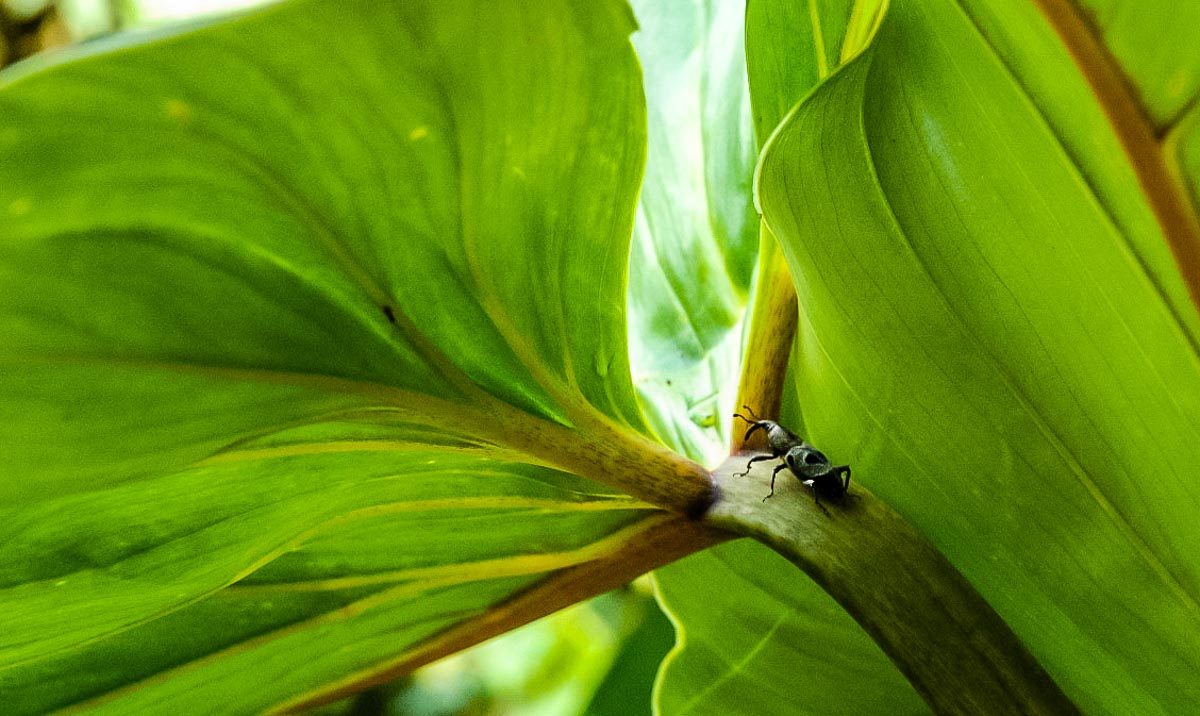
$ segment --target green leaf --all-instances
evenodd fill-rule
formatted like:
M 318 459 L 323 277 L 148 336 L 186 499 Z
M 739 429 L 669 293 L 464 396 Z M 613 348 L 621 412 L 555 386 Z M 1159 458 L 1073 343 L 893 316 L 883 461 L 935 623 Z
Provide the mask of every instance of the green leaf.
M 500 7 L 462 19 L 450 14 L 335 12 L 287 5 L 246 21 L 13 80 L 5 90 L 3 205 L 9 207 L 5 261 L 6 361 L 40 387 L 46 359 L 73 360 L 72 370 L 107 370 L 114 362 L 168 380 L 184 372 L 219 394 L 250 379 L 321 401 L 328 412 L 396 401 L 399 389 L 458 400 L 474 383 L 534 414 L 562 416 L 585 399 L 613 418 L 638 424 L 627 373 L 621 315 L 628 202 L 570 200 L 572 186 L 629 197 L 636 186 L 642 143 L 635 64 L 621 36 L 630 29 L 630 18 L 605 5 L 542 49 L 556 61 L 552 72 L 534 74 L 518 67 L 529 52 L 519 33 L 577 23 L 569 17 L 526 18 Z M 12 444 L 44 459 L 18 458 L 54 475 L 79 462 L 73 450 L 50 451 L 44 424 L 25 418 Z M 208 404 L 219 439 L 276 426 L 287 415 L 311 415 L 313 408 L 286 409 L 232 426 Z M 333 68 L 319 30 L 323 22 L 356 41 Z M 458 51 L 459 34 L 488 25 L 513 28 L 466 53 Z M 589 76 L 586 68 L 602 60 L 624 70 Z M 318 34 L 282 52 L 294 33 Z M 528 272 L 531 258 L 561 270 Z M 191 451 L 178 447 L 180 458 L 209 452 L 208 444 Z M 89 430 L 77 430 L 71 437 L 100 443 Z M 67 421 L 43 407 L 41 420 Z M 568 330 L 586 318 L 594 330 Z M 597 41 L 604 26 L 615 38 Z
M 354 454 L 294 455 L 290 445 L 273 459 L 234 453 L 188 471 L 97 493 L 52 501 L 37 509 L 5 511 L 4 603 L 9 616 L 4 636 L 3 692 L 20 696 L 9 704 L 18 713 L 42 711 L 132 684 L 113 705 L 121 709 L 149 708 L 156 703 L 199 706 L 232 689 L 239 709 L 260 710 L 330 679 L 401 657 L 441 630 L 532 584 L 545 572 L 592 558 L 623 537 L 608 537 L 615 527 L 638 532 L 638 512 L 626 498 L 605 498 L 564 490 L 560 474 L 518 465 L 481 465 L 480 459 L 432 450 L 387 456 Z M 270 676 L 254 663 L 269 663 L 281 672 Z
M 659 712 L 676 716 L 693 713 L 882 714 L 925 714 L 929 709 L 877 646 L 834 600 L 819 589 L 808 577 L 778 555 L 754 541 L 742 540 L 697 554 L 655 572 L 660 595 L 681 632 L 677 646 L 661 672 L 657 690 Z
M 1189 331 L 1160 291 L 1155 272 L 1134 258 L 1136 244 L 1086 181 L 1060 136 L 1064 128 L 1047 123 L 992 36 L 952 3 L 895 3 L 878 37 L 870 71 L 845 72 L 828 82 L 790 117 L 763 155 L 759 191 L 765 218 L 786 248 L 802 305 L 796 376 L 812 440 L 832 456 L 852 462 L 858 478 L 921 528 L 977 587 L 1084 712 L 1190 713 L 1200 699 L 1193 676 L 1200 664 L 1200 567 L 1193 547 L 1200 537 L 1194 515 L 1200 489 L 1192 476 L 1200 450 L 1193 437 L 1200 426 L 1200 365 Z M 1086 131 L 1092 111 L 1085 108 L 1077 131 Z M 1038 30 L 1026 34 L 1037 48 Z
M 226 23 L 0 77 L 0 418 L 7 476 L 0 486 L 4 549 L 0 562 L 0 686 L 10 713 L 33 713 L 75 704 L 123 712 L 223 708 L 253 712 L 338 693 L 420 663 L 528 610 L 558 571 L 620 555 L 675 524 L 672 518 L 589 477 L 681 510 L 708 489 L 701 470 L 644 439 L 628 366 L 623 313 L 628 240 L 644 148 L 642 99 L 628 10 L 618 3 L 469 3 L 290 2 Z M 613 575 L 650 567 L 672 556 L 646 551 L 610 564 Z
M 1193 213 L 1182 206 L 1165 170 L 1161 168 L 1162 150 L 1145 118 L 1146 106 L 1135 106 L 1125 95 L 1124 80 L 1104 53 L 1114 48 L 1100 48 L 1070 13 L 1042 14 L 1064 5 L 1054 0 L 1041 6 L 972 0 L 961 5 L 983 40 L 1021 88 L 1027 102 L 1032 102 L 1093 194 L 1127 242 L 1130 251 L 1146 266 L 1147 272 L 1194 343 L 1200 344 L 1200 316 L 1196 308 L 1197 294 L 1190 295 L 1179 267 L 1200 268 L 1200 231 Z M 1156 25 L 1155 34 L 1172 33 L 1176 25 L 1159 13 L 1149 12 L 1138 22 Z M 1144 45 L 1141 52 L 1148 59 L 1164 49 L 1155 41 Z M 1188 64 L 1177 54 L 1179 72 L 1189 73 Z M 1170 242 L 1177 245 L 1174 259 Z M 1196 278 L 1192 277 L 1193 291 L 1197 290 Z M 1164 238 L 1164 224 L 1170 229 Z
M 803 4 L 754 0 L 748 3 L 745 24 L 748 74 L 754 113 L 756 135 L 760 147 L 797 102 L 842 63 L 842 51 L 854 6 L 849 0 L 827 0 Z
M 1044 18 L 1031 7 L 977 2 L 958 11 L 937 5 L 923 23 L 910 21 L 920 11 L 905 4 L 891 26 L 887 53 L 877 61 L 865 97 L 821 87 L 795 115 L 764 167 L 762 200 L 773 229 L 783 224 L 804 310 L 796 389 L 815 442 L 890 500 L 904 495 L 903 507 L 954 558 L 971 551 L 969 577 L 988 572 L 989 597 L 1043 651 L 1055 651 L 1052 672 L 1064 686 L 1074 683 L 1080 705 L 1113 711 L 1190 713 L 1198 697 L 1184 682 L 1195 663 L 1195 588 L 1180 589 L 1180 578 L 1197 570 L 1183 547 L 1192 536 L 1157 526 L 1157 509 L 1177 524 L 1197 497 L 1184 475 L 1192 456 L 1178 449 L 1195 424 L 1177 422 L 1197 398 L 1193 351 L 1196 315 L 1150 207 L 1105 111 Z M 1119 322 L 1103 309 L 1062 337 L 1059 350 L 1092 344 L 1091 363 L 1071 366 L 1075 394 L 1091 398 L 1096 381 L 1135 399 L 1148 382 L 1173 411 L 1139 426 L 1153 412 L 1095 408 L 1086 420 L 1106 424 L 1107 434 L 1089 439 L 1094 476 L 1071 464 L 1074 445 L 1091 427 L 1076 415 L 1057 418 L 1059 435 L 1045 435 L 1051 406 L 1028 407 L 1020 397 L 1062 394 L 1054 380 L 1013 396 L 1012 384 L 980 391 L 980 365 L 964 368 L 974 336 L 949 338 L 921 291 L 932 292 L 932 305 L 946 305 L 925 271 L 896 274 L 911 250 L 868 239 L 892 225 L 899 208 L 924 207 L 920 222 L 907 228 L 927 249 L 921 263 L 946 270 L 962 264 L 963 235 L 984 234 L 1015 275 L 1027 274 L 1024 290 L 1044 317 L 1074 306 L 1066 323 L 1085 310 L 1124 304 L 1131 282 L 1141 297 Z M 766 629 L 732 630 L 718 619 L 736 610 L 740 622 L 771 622 L 771 602 L 755 598 L 753 584 L 766 584 L 798 614 L 819 613 L 824 596 L 809 581 L 786 585 L 782 570 L 756 570 L 753 544 L 735 556 L 729 544 L 657 573 L 683 633 L 682 650 L 665 672 L 659 694 L 662 704 L 688 703 L 697 711 L 736 712 L 769 668 L 809 673 L 850 647 L 766 657 L 789 645 Z M 751 2 L 747 31 L 751 87 L 760 137 L 765 135 L 817 78 L 813 34 L 796 26 L 808 9 Z M 1042 221 L 1055 217 L 1059 202 L 1108 213 L 1109 226 L 1097 232 L 1070 224 L 1042 230 L 1041 236 L 1070 235 L 1090 252 L 1096 235 L 1109 237 L 1107 267 L 1124 282 L 1098 285 L 1073 262 L 1066 268 L 1040 264 L 1046 248 L 1030 236 L 1031 247 L 1014 253 L 1010 226 L 990 225 L 993 214 L 1021 221 L 1034 205 Z M 1168 346 L 1157 370 L 1106 368 L 1109 335 L 1117 339 L 1144 314 L 1155 318 Z M 1087 183 L 1016 199 L 963 181 L 963 176 L 1001 182 L 1039 177 L 1047 157 Z M 860 681 L 831 674 L 793 691 L 791 709 L 825 714 L 854 698 Z M 1195 196 L 1194 126 L 1184 121 L 1167 142 L 1180 174 Z M 722 655 L 754 652 L 754 667 L 716 669 L 698 650 L 706 640 Z M 1007 317 L 980 307 L 972 318 L 1002 347 L 1010 334 Z M 1025 376 L 1038 369 L 1038 352 L 1024 347 L 1006 350 L 1012 375 Z M 1044 119 L 1034 152 L 1027 135 L 964 131 L 1017 119 L 1027 132 Z M 885 159 L 894 176 L 881 208 L 871 173 Z M 1092 515 L 1062 526 L 1063 503 L 1088 505 Z M 706 565 L 710 554 L 738 567 L 736 578 Z M 1158 533 L 1173 573 L 1140 532 Z M 1077 282 L 1120 298 L 1076 298 Z M 1061 582 L 1061 561 L 1079 558 L 1070 582 Z M 1104 475 L 1104 450 L 1127 464 Z M 981 285 L 974 276 L 956 282 L 961 297 Z M 1168 604 L 1168 615 L 1142 616 L 1147 603 Z M 1108 624 L 1135 614 L 1114 637 Z M 857 663 L 870 663 L 872 648 L 850 657 Z M 945 220 L 963 215 L 971 233 Z M 1159 469 L 1137 461 L 1149 449 Z M 1154 679 L 1157 668 L 1170 675 L 1170 686 Z M 1124 344 L 1125 359 L 1146 349 Z M 1172 459 L 1161 454 L 1160 441 L 1177 451 Z M 990 166 L 1007 152 L 1010 162 L 1002 168 Z M 906 155 L 891 148 L 907 137 Z M 1005 295 L 990 288 L 976 299 Z M 719 680 L 715 693 L 695 696 Z M 893 291 L 886 301 L 870 289 Z M 857 703 L 848 712 L 872 712 Z
M 1164 147 L 1167 162 L 1187 199 L 1191 200 L 1191 205 L 1200 209 L 1200 105 L 1197 105 L 1164 140 Z

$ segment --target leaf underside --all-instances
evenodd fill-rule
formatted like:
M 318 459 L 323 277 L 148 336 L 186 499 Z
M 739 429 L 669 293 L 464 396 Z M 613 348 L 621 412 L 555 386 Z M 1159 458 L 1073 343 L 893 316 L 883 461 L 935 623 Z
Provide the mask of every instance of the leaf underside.
M 388 4 L 300 1 L 175 36 L 17 69 L 0 80 L 0 209 L 5 240 L 0 247 L 0 448 L 10 475 L 0 486 L 0 599 L 6 615 L 0 634 L 0 688 L 8 713 L 33 713 L 74 705 L 121 711 L 267 710 L 335 691 L 437 654 L 447 635 L 499 618 L 512 600 L 560 571 L 630 550 L 670 519 L 662 511 L 583 477 L 611 474 L 607 457 L 647 449 L 629 375 L 623 313 L 628 240 L 645 145 L 643 104 L 628 10 L 617 3 Z

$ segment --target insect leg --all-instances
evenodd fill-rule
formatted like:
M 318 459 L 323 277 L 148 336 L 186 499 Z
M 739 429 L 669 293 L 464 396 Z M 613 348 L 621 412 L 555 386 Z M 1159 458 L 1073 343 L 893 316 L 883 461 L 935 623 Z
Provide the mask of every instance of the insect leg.
M 828 516 L 829 512 L 825 506 L 821 504 L 819 497 L 819 493 L 816 488 L 814 480 L 806 480 L 802 483 L 806 485 L 813 491 L 815 504 L 824 513 Z
M 842 466 L 834 467 L 835 474 L 839 473 L 844 475 L 844 482 L 843 489 L 845 492 L 849 488 L 851 473 L 851 469 L 849 465 Z
M 747 464 L 745 471 L 738 473 L 734 473 L 733 477 L 738 477 L 747 475 L 753 463 L 761 461 L 776 459 L 773 455 L 759 455 L 751 458 Z
M 769 498 L 773 496 L 775 487 L 775 481 L 777 476 L 780 471 L 788 467 L 787 463 L 782 463 L 774 470 L 772 474 L 771 485 L 771 491 L 767 496 L 763 498 L 763 503 Z

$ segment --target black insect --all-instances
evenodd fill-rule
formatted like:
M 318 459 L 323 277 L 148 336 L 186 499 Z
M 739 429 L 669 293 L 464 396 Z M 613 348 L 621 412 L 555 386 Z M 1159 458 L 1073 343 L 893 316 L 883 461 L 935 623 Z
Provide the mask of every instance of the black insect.
M 812 489 L 816 503 L 824 510 L 819 499 L 836 500 L 845 495 L 849 486 L 851 470 L 848 465 L 834 466 L 824 454 L 784 427 L 773 421 L 761 419 L 746 405 L 742 406 L 754 419 L 747 418 L 739 413 L 733 414 L 751 424 L 743 440 L 748 440 L 754 432 L 761 429 L 765 431 L 771 455 L 758 455 L 750 459 L 744 472 L 736 473 L 735 476 L 745 476 L 754 462 L 783 458 L 783 464 L 777 466 L 772 474 L 771 491 L 763 500 L 773 497 L 776 477 L 782 469 L 789 468 L 800 481 Z

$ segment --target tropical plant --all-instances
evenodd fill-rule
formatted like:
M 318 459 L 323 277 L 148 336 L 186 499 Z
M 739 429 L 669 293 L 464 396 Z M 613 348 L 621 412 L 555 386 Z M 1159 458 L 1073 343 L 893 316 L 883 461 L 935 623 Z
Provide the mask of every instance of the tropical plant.
M 674 617 L 680 641 L 658 675 L 660 713 L 1194 713 L 1200 706 L 1200 353 L 1200 226 L 1196 213 L 1200 6 L 1158 2 L 930 0 L 709 3 L 598 0 L 351 2 L 293 1 L 233 19 L 134 39 L 122 37 L 18 65 L 0 76 L 0 544 L 0 700 L 7 714 L 63 709 L 147 713 L 296 711 L 378 683 L 655 570 L 660 601 Z M 730 414 L 741 405 L 790 426 L 854 473 L 848 495 L 824 505 L 785 469 L 769 501 L 770 461 L 739 477 L 749 457 Z

